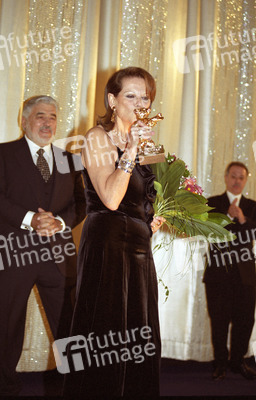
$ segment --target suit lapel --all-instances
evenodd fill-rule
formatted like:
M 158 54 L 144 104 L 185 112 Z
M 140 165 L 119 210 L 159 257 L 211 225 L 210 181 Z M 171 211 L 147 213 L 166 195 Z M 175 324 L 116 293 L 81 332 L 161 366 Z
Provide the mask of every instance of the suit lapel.
M 18 168 L 23 171 L 23 175 L 27 178 L 27 185 L 30 187 L 29 194 L 35 198 L 36 204 L 40 204 L 40 199 L 38 196 L 36 188 L 38 185 L 38 179 L 39 175 L 32 158 L 30 150 L 25 138 L 24 137 L 18 141 L 18 145 L 14 157 Z M 55 155 L 57 150 L 57 156 L 59 157 L 59 159 L 63 158 L 63 153 L 61 149 L 60 150 L 55 148 L 55 151 L 53 151 L 53 188 L 51 197 L 49 210 L 55 209 L 56 201 L 59 201 L 60 195 L 61 197 L 68 188 L 69 182 L 71 182 L 72 178 L 70 173 L 62 173 L 58 171 L 56 164 Z M 58 154 L 59 150 L 61 154 Z M 67 178 L 69 175 L 70 179 Z
M 221 212 L 227 215 L 228 211 L 230 204 L 228 197 L 226 193 L 226 192 L 221 195 Z
M 58 171 L 57 170 L 55 159 L 54 158 L 53 165 L 53 188 L 50 200 L 49 210 L 55 209 L 54 208 L 55 202 L 58 197 L 62 195 L 63 189 L 63 187 L 61 177 Z
M 20 143 L 14 156 L 15 157 L 20 169 L 23 170 L 23 174 L 27 179 L 27 185 L 31 188 L 30 192 L 35 199 L 37 203 L 39 202 L 39 198 L 37 196 L 37 192 L 35 189 L 37 186 L 38 176 L 38 172 L 33 161 L 30 150 L 25 138 L 23 137 L 24 138 L 20 139 Z
M 242 195 L 239 206 L 246 215 L 249 215 L 249 213 L 247 213 L 248 205 L 247 199 Z
M 71 176 L 69 175 L 71 174 L 63 173 L 59 172 L 59 169 L 56 163 L 56 154 L 58 158 L 58 164 L 61 159 L 61 156 L 63 159 L 63 151 L 58 149 L 59 148 L 54 147 L 54 151 L 52 147 L 53 157 L 53 179 L 54 177 L 53 185 L 53 189 L 51 197 L 50 206 L 50 210 L 55 208 L 55 206 L 56 200 L 59 204 L 59 200 L 60 196 L 63 196 L 67 189 L 68 182 L 67 175 Z M 60 154 L 58 154 L 58 151 L 60 151 Z

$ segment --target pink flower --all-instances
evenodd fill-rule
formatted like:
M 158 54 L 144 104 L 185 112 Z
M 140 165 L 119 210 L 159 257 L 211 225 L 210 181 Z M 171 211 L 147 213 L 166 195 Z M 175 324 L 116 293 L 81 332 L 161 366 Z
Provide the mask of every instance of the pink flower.
M 183 188 L 184 186 L 185 190 L 191 191 L 192 193 L 196 193 L 202 196 L 203 190 L 198 184 L 197 186 L 196 179 L 193 177 L 189 177 L 185 179 L 183 183 Z
M 195 178 L 191 177 L 189 177 L 185 179 L 184 184 L 185 188 L 187 186 L 193 186 L 197 183 L 196 182 Z

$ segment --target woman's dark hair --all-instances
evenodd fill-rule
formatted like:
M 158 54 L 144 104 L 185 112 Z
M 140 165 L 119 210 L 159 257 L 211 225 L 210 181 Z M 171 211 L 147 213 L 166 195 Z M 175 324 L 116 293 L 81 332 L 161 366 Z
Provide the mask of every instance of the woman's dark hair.
M 122 83 L 124 78 L 137 77 L 144 79 L 146 86 L 146 93 L 149 97 L 152 104 L 155 97 L 156 92 L 156 88 L 155 81 L 151 74 L 145 70 L 139 67 L 126 67 L 128 68 L 121 69 L 115 72 L 109 79 L 105 88 L 104 98 L 104 102 L 106 110 L 105 115 L 97 119 L 97 124 L 102 125 L 105 130 L 109 131 L 113 129 L 114 123 L 110 121 L 113 112 L 111 108 L 108 103 L 108 94 L 111 93 L 116 97 L 122 89 Z

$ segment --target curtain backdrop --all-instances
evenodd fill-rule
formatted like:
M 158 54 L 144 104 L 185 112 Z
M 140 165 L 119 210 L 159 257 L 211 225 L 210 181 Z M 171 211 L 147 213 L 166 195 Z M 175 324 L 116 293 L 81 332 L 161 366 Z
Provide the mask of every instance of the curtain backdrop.
M 244 161 L 253 175 L 255 168 L 253 145 L 255 138 L 255 123 L 253 117 L 256 105 L 254 88 L 256 41 L 255 24 L 256 2 L 252 0 L 178 0 L 110 0 L 1 0 L 0 5 L 0 53 L 1 105 L 0 109 L 1 127 L 1 141 L 15 140 L 21 134 L 16 120 L 22 100 L 37 93 L 49 93 L 58 100 L 61 107 L 58 126 L 57 138 L 84 133 L 95 123 L 96 116 L 104 112 L 103 99 L 103 88 L 110 74 L 119 67 L 135 65 L 148 69 L 157 80 L 157 95 L 152 112 L 162 112 L 165 118 L 156 128 L 156 141 L 164 144 L 166 150 L 184 159 L 203 187 L 207 196 L 224 190 L 223 171 L 226 164 L 233 159 Z M 255 180 L 251 178 L 247 186 L 247 193 L 255 198 Z
M 252 174 L 245 190 L 249 197 L 256 198 L 255 176 L 255 161 L 253 146 L 255 139 L 255 75 L 256 33 L 255 22 L 256 0 L 89 0 L 0 0 L 0 80 L 1 84 L 0 109 L 0 142 L 14 140 L 20 136 L 18 121 L 19 108 L 23 100 L 33 95 L 45 93 L 56 98 L 60 105 L 56 139 L 85 133 L 95 122 L 96 117 L 104 112 L 103 99 L 103 89 L 110 74 L 120 67 L 131 65 L 140 66 L 150 71 L 157 81 L 157 96 L 151 113 L 163 112 L 164 119 L 156 128 L 156 141 L 164 144 L 165 150 L 183 159 L 198 179 L 198 183 L 204 188 L 206 196 L 217 194 L 224 190 L 223 175 L 226 164 L 234 159 L 245 162 Z M 41 307 L 32 300 L 33 313 Z M 26 331 L 32 330 L 31 319 Z M 44 326 L 40 331 L 45 335 Z

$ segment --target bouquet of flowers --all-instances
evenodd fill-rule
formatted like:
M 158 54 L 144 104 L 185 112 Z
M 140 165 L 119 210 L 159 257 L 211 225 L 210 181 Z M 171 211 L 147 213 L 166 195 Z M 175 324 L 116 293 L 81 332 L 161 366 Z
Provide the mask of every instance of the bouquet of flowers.
M 194 236 L 212 243 L 234 240 L 235 236 L 224 227 L 232 222 L 226 215 L 209 211 L 214 209 L 207 205 L 207 199 L 202 195 L 203 191 L 201 187 L 197 185 L 196 180 L 186 166 L 183 160 L 176 158 L 176 156 L 168 154 L 165 161 L 166 162 L 150 165 L 156 177 L 154 184 L 157 193 L 154 205 L 155 215 L 164 217 L 166 221 L 165 223 L 169 230 L 173 238 L 182 237 L 190 237 Z

